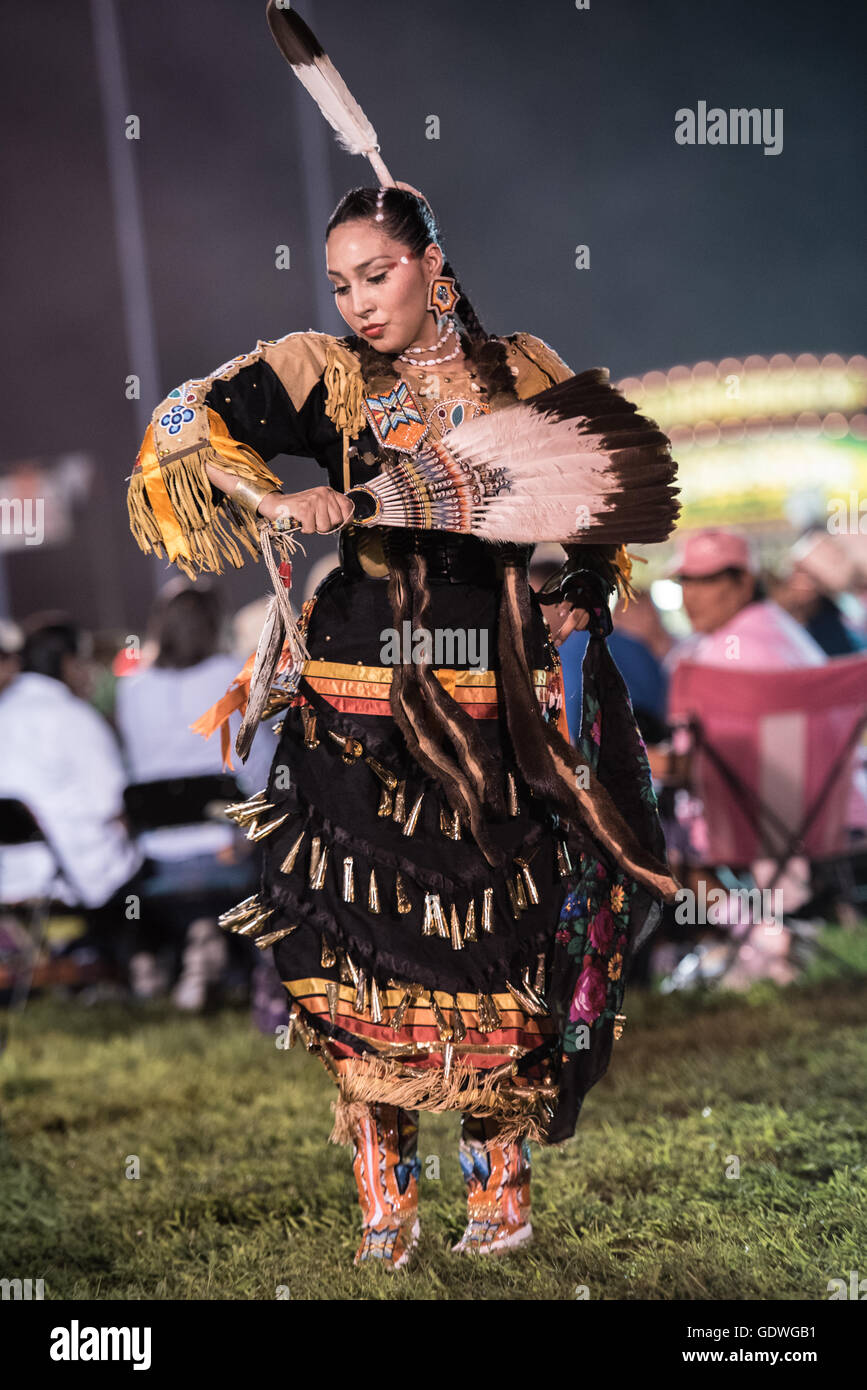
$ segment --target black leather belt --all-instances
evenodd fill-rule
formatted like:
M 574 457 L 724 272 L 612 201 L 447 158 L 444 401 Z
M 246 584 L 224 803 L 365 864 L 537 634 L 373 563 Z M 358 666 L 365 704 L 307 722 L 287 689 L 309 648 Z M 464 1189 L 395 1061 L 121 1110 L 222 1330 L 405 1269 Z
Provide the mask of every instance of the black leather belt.
M 366 528 L 349 526 L 340 530 L 340 565 L 349 577 L 369 577 L 376 567 L 371 557 L 378 556 L 387 561 L 390 555 L 408 557 L 413 553 L 423 554 L 427 563 L 427 578 L 439 582 L 490 584 L 498 582 L 502 575 L 502 562 L 508 553 L 526 570 L 533 547 L 494 545 L 478 537 L 450 532 L 378 527 Z

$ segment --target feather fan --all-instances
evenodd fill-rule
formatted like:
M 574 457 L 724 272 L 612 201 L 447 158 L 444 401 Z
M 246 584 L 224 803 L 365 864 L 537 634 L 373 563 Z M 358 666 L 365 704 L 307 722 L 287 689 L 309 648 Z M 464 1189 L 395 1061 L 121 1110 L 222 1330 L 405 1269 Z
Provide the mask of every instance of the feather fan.
M 354 525 L 406 527 L 462 532 L 494 542 L 527 544 L 536 542 L 651 543 L 667 539 L 678 516 L 676 469 L 667 436 L 609 383 L 606 369 L 595 369 L 570 378 L 502 410 L 463 422 L 417 454 L 401 454 L 381 475 L 347 493 L 355 504 Z

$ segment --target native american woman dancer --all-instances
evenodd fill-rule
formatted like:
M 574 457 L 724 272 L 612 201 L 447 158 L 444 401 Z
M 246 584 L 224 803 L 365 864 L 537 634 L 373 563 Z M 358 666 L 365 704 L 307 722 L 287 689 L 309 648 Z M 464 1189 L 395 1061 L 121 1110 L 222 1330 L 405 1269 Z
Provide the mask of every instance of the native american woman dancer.
M 375 1260 L 392 1269 L 404 1266 L 418 1240 L 418 1111 L 458 1110 L 468 1220 L 454 1251 L 486 1253 L 514 1248 L 530 1238 L 530 1141 L 551 1145 L 572 1135 L 585 1092 L 603 1075 L 623 1023 L 624 976 L 630 957 L 658 916 L 657 900 L 672 894 L 647 765 L 623 683 L 607 652 L 608 597 L 628 583 L 628 560 L 622 546 L 566 545 L 567 561 L 541 597 L 554 604 L 551 628 L 526 578 L 532 546 L 491 544 L 470 533 L 355 524 L 348 492 L 473 417 L 502 409 L 574 375 L 550 347 L 528 333 L 488 336 L 443 254 L 441 236 L 427 200 L 404 185 L 354 189 L 343 197 L 327 225 L 327 271 L 348 336 L 303 331 L 270 341 L 174 391 L 155 411 L 129 484 L 130 524 L 141 547 L 170 555 L 190 576 L 257 555 L 263 520 L 321 534 L 339 529 L 339 563 L 304 606 L 299 625 L 309 656 L 285 692 L 269 682 L 268 719 L 281 707 L 282 729 L 267 789 L 230 813 L 264 843 L 260 894 L 227 914 L 224 924 L 270 949 L 289 998 L 292 1028 L 338 1082 L 333 1142 L 351 1144 L 364 1229 L 355 1262 Z M 590 623 L 582 731 L 564 728 L 558 653 L 553 638 Z M 327 473 L 329 485 L 288 492 L 266 463 L 279 454 L 314 457 Z M 425 647 L 424 632 L 470 638 L 450 660 Z M 250 662 L 233 692 L 236 706 L 249 694 Z M 592 791 L 575 793 L 584 769 Z

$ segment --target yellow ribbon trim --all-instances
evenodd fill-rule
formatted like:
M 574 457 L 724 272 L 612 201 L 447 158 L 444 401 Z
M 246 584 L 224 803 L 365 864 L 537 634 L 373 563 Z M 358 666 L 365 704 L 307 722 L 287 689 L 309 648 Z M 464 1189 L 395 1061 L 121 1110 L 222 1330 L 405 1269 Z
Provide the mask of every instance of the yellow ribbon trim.
M 390 666 L 377 666 L 336 662 L 311 658 L 304 662 L 301 676 L 328 677 L 339 679 L 350 679 L 390 684 L 394 668 Z M 456 686 L 464 687 L 469 686 L 495 687 L 498 682 L 498 672 L 491 670 L 473 670 L 449 668 L 434 668 L 434 674 L 451 694 Z M 539 686 L 545 685 L 550 674 L 547 670 L 541 668 L 531 671 L 533 683 Z
M 309 977 L 282 982 L 295 998 L 326 998 L 325 981 L 321 978 Z M 444 1012 L 451 1009 L 455 1000 L 462 1013 L 476 1014 L 477 993 L 461 993 L 454 995 L 434 990 L 434 998 Z M 526 1014 L 509 992 L 491 994 L 501 1016 L 513 1015 L 535 1026 L 534 1031 L 538 1031 L 538 1017 Z M 407 985 L 392 987 L 379 986 L 380 999 L 384 1008 L 396 1008 L 406 993 Z M 342 983 L 338 986 L 340 1002 L 354 1008 L 356 986 Z M 412 1009 L 416 1012 L 433 1013 L 429 1003 L 430 991 L 424 990 L 415 1004 L 409 1006 L 407 1016 Z M 514 1023 L 503 1026 L 515 1027 Z

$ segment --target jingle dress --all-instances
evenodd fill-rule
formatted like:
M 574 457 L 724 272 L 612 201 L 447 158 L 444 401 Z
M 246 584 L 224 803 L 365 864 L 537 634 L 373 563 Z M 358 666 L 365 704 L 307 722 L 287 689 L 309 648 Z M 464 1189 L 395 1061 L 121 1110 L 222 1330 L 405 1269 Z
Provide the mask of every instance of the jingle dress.
M 604 1071 L 620 1028 L 624 964 L 656 919 L 653 901 L 577 823 L 562 819 L 525 785 L 519 772 L 503 710 L 496 634 L 503 550 L 471 535 L 347 525 L 339 533 L 339 563 L 304 607 L 300 624 L 310 657 L 295 690 L 275 691 L 266 717 L 278 717 L 279 743 L 266 789 L 232 814 L 263 841 L 261 892 L 226 915 L 223 925 L 249 935 L 272 953 L 290 1002 L 291 1031 L 321 1058 L 339 1085 L 334 1141 L 350 1142 L 350 1105 L 371 1102 L 497 1117 L 502 1137 L 556 1142 L 572 1134 L 584 1095 Z M 282 486 L 265 462 L 280 453 L 315 457 L 336 490 L 367 481 L 381 470 L 384 447 L 411 452 L 487 406 L 485 386 L 471 364 L 446 375 L 405 373 L 392 393 L 370 394 L 350 339 L 309 332 L 259 344 L 205 378 L 187 382 L 156 409 L 129 483 L 131 529 L 142 548 L 166 551 L 188 574 L 243 562 L 241 547 L 256 555 L 256 523 L 207 480 L 205 461 L 260 483 Z M 415 551 L 425 556 L 432 670 L 469 716 L 500 767 L 508 815 L 487 820 L 490 836 L 506 855 L 507 871 L 494 870 L 437 783 L 411 756 L 388 703 L 394 660 L 407 660 L 415 633 L 395 634 L 388 594 L 388 557 Z M 634 826 L 644 816 L 647 842 L 661 852 L 651 784 L 628 699 L 602 639 L 591 639 L 585 664 L 583 740 L 589 763 L 606 779 L 600 717 L 608 708 L 618 756 L 609 781 Z M 526 661 L 543 718 L 565 728 L 559 658 L 538 601 L 531 590 Z M 573 374 L 554 351 L 528 333 L 503 338 L 517 395 L 523 399 Z M 525 545 L 517 558 L 526 567 L 533 549 Z

